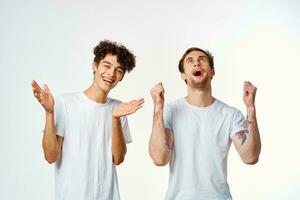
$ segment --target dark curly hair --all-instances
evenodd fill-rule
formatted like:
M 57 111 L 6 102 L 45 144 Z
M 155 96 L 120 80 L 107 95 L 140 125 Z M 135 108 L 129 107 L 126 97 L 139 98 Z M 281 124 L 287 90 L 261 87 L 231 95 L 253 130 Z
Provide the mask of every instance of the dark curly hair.
M 202 52 L 207 56 L 209 65 L 211 69 L 214 69 L 214 60 L 213 56 L 209 51 L 201 49 L 196 47 L 191 47 L 193 48 L 189 48 L 183 55 L 179 62 L 178 67 L 179 71 L 182 73 L 184 73 L 184 60 L 189 53 L 193 51 L 198 51 Z
M 129 72 L 134 68 L 136 63 L 135 58 L 135 57 L 126 47 L 119 43 L 114 42 L 107 40 L 102 40 L 95 48 L 94 46 L 93 52 L 95 56 L 94 58 L 94 62 L 98 65 L 101 60 L 104 59 L 107 54 L 109 54 L 117 56 L 117 60 L 123 68 L 124 70 L 124 72 L 123 77 L 125 73 L 125 72 Z

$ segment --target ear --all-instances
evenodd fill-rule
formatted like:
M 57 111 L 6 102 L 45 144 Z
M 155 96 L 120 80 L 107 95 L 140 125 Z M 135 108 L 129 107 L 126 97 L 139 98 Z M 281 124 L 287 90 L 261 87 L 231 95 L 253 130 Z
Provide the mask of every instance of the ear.
M 93 60 L 92 66 L 92 70 L 95 72 L 97 69 L 98 68 L 98 64 L 94 61 Z
M 123 66 L 123 71 L 122 76 L 120 80 L 120 83 L 122 81 L 125 75 L 126 71 L 124 67 Z
M 181 76 L 182 80 L 186 81 L 186 77 L 185 73 L 181 73 Z
M 216 69 L 212 68 L 212 73 L 211 80 L 215 75 L 215 70 Z

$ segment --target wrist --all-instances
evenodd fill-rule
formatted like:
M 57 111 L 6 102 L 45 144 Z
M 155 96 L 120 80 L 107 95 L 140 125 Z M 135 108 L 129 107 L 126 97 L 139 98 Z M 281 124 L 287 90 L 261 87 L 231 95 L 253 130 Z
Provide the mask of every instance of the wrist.
M 157 113 L 158 112 L 163 111 L 163 106 L 159 105 L 155 105 L 154 108 L 154 112 Z
M 247 113 L 248 112 L 254 112 L 255 110 L 255 105 L 251 105 L 253 106 L 246 106 Z
M 54 111 L 45 111 L 45 114 L 46 116 L 50 116 L 54 114 Z
M 249 115 L 256 113 L 255 112 L 255 106 L 247 106 L 246 108 L 248 116 Z

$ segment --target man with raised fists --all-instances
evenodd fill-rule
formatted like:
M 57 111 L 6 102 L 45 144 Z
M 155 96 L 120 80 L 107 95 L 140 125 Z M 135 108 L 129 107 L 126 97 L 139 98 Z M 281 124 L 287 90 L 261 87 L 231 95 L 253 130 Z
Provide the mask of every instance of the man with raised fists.
M 123 162 L 126 152 L 126 144 L 132 141 L 126 116 L 132 114 L 142 107 L 144 102 L 143 98 L 124 103 L 112 98 L 108 97 L 109 92 L 123 79 L 125 72 L 130 72 L 135 66 L 135 56 L 125 47 L 119 44 L 105 40 L 100 42 L 94 49 L 94 61 L 92 67 L 94 74 L 93 82 L 90 87 L 83 92 L 79 92 L 61 95 L 54 99 L 47 85 L 44 85 L 43 89 L 34 81 L 32 81 L 32 87 L 34 95 L 45 110 L 46 119 L 43 140 L 43 147 L 45 158 L 49 163 L 55 163 L 55 198 L 58 200 L 84 200 L 91 199 L 96 200 L 101 199 L 112 200 L 116 200 L 120 199 L 117 181 L 116 166 Z
M 215 74 L 213 57 L 210 52 L 194 47 L 187 50 L 182 57 L 178 65 L 181 76 L 187 86 L 187 96 L 176 100 L 168 104 L 164 104 L 164 89 L 162 83 L 157 84 L 150 92 L 153 100 L 154 106 L 153 126 L 149 144 L 149 153 L 154 163 L 160 167 L 169 163 L 170 171 L 168 189 L 165 200 L 208 200 L 212 199 L 217 200 L 228 200 L 232 199 L 227 181 L 227 155 L 232 141 L 243 162 L 247 164 L 255 164 L 258 160 L 261 147 L 260 137 L 256 118 L 255 99 L 256 87 L 247 81 L 244 84 L 244 91 L 243 98 L 247 113 L 246 120 L 240 110 L 226 104 L 212 96 L 211 81 Z

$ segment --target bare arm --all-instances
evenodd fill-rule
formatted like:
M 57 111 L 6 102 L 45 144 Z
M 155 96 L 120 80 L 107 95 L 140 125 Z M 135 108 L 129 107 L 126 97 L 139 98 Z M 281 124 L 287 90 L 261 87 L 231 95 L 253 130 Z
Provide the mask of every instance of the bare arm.
M 31 86 L 32 84 L 32 88 L 34 95 L 39 102 L 43 107 L 45 110 L 46 119 L 45 122 L 45 127 L 42 144 L 44 152 L 45 159 L 50 163 L 54 163 L 60 159 L 61 149 L 63 141 L 62 137 L 56 135 L 56 132 L 54 120 L 54 100 L 52 95 L 47 85 L 44 85 L 44 90 L 34 81 L 32 81 Z
M 153 123 L 151 135 L 149 145 L 149 152 L 152 159 L 154 163 L 158 166 L 163 166 L 167 164 L 170 160 L 172 154 L 173 138 L 173 134 L 172 130 L 168 128 L 164 128 L 163 117 L 163 113 L 162 109 L 158 110 L 154 111 L 153 119 Z
M 127 150 L 126 145 L 123 134 L 122 126 L 120 120 L 120 118 L 117 118 L 113 117 L 112 120 L 112 147 L 113 163 L 117 165 L 121 164 L 124 160 L 125 155 Z
M 233 141 L 238 152 L 240 156 L 244 163 L 249 164 L 254 164 L 258 162 L 259 156 L 261 149 L 261 144 L 259 131 L 256 116 L 255 101 L 256 87 L 255 87 L 249 82 L 245 82 L 244 87 L 244 102 L 246 106 L 247 112 L 247 127 L 249 132 L 241 131 L 237 133 L 233 136 Z
M 63 137 L 56 135 L 56 131 L 54 121 L 54 113 L 47 113 L 46 111 L 46 117 L 45 128 L 43 138 L 42 147 L 43 145 L 44 154 L 45 158 L 50 164 L 60 160 L 61 150 L 62 145 L 63 141 Z
M 164 96 L 164 91 L 163 87 L 161 83 L 160 83 L 153 88 L 150 91 L 154 104 L 153 125 L 149 144 L 149 152 L 152 159 L 155 164 L 159 166 L 163 166 L 165 165 L 170 161 L 172 153 L 173 141 L 173 133 L 171 129 L 167 128 L 164 127 L 163 116 Z
M 125 156 L 127 150 L 122 127 L 120 117 L 123 116 L 131 114 L 135 112 L 140 108 L 141 108 L 143 103 L 144 103 L 144 99 L 137 99 L 139 100 L 134 100 L 127 103 L 122 103 L 115 108 L 113 112 L 112 119 L 112 152 L 113 162 L 116 166 L 117 165 L 121 164 L 124 160 Z

